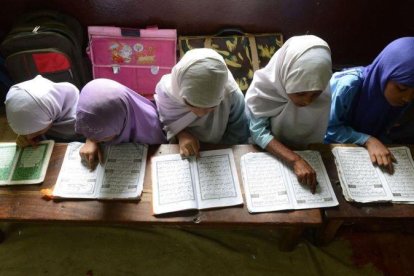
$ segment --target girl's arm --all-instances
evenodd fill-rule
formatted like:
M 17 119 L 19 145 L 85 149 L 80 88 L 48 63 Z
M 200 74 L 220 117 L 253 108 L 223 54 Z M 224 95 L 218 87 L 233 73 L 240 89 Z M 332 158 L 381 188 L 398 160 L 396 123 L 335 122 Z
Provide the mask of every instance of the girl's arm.
M 364 145 L 370 137 L 370 135 L 356 131 L 351 127 L 347 125 L 346 118 L 350 117 L 352 103 L 360 88 L 360 85 L 354 85 L 348 80 L 344 79 L 343 81 L 339 80 L 333 84 L 331 83 L 332 94 L 331 111 L 327 131 L 325 137 L 325 143 L 351 143 L 360 145 Z
M 242 144 L 247 142 L 249 135 L 249 130 L 248 121 L 247 117 L 245 113 L 245 108 L 244 97 L 241 91 L 236 91 L 230 95 L 232 103 L 229 118 L 226 130 L 220 143 L 227 144 Z
M 250 131 L 253 141 L 257 144 L 262 148 L 266 150 L 275 156 L 287 162 L 292 168 L 297 177 L 299 182 L 305 185 L 309 185 L 313 194 L 316 189 L 317 182 L 316 177 L 316 173 L 310 165 L 302 158 L 297 154 L 291 150 L 275 139 L 270 130 L 270 122 L 269 118 L 256 118 L 252 115 L 248 109 L 246 109 L 250 118 Z

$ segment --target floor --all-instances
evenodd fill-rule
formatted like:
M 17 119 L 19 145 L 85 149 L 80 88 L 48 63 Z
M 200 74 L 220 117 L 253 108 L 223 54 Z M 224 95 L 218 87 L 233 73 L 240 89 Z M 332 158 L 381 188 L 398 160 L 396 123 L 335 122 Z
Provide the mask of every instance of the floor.
M 414 229 L 386 231 L 380 227 L 359 227 L 348 225 L 341 228 L 336 239 L 326 246 L 315 246 L 310 231 L 293 252 L 280 252 L 276 246 L 281 234 L 280 230 L 250 229 L 239 230 L 207 229 L 188 230 L 171 228 L 152 228 L 98 227 L 50 224 L 46 225 L 33 224 L 1 223 L 0 228 L 6 233 L 6 239 L 0 246 L 0 275 L 176 275 L 414 275 L 414 264 L 412 254 L 414 247 Z M 13 141 L 16 135 L 9 129 L 4 113 L 0 107 L 0 141 Z

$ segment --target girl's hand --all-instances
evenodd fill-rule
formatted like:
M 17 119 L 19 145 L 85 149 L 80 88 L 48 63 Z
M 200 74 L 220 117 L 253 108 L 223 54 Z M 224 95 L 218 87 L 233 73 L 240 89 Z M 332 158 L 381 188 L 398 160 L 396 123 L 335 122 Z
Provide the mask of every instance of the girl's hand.
M 30 145 L 29 141 L 28 141 L 24 135 L 18 135 L 16 139 L 16 143 L 18 147 L 24 148 Z
M 100 148 L 99 147 L 98 143 L 95 142 L 88 139 L 87 138 L 86 142 L 81 148 L 79 152 L 81 157 L 82 161 L 85 161 L 88 167 L 92 171 L 95 169 L 98 163 L 103 163 L 103 155 Z
M 302 158 L 298 158 L 297 160 L 293 162 L 293 169 L 295 174 L 296 174 L 298 181 L 302 184 L 307 185 L 309 186 L 312 193 L 313 194 L 315 193 L 317 184 L 316 173 L 312 167 L 303 159 Z
M 184 157 L 194 156 L 199 157 L 199 151 L 200 147 L 199 140 L 190 133 L 186 131 L 181 131 L 181 132 L 177 134 L 178 139 L 179 141 L 180 155 Z
M 387 171 L 388 173 L 393 174 L 394 170 L 393 165 L 392 163 L 397 161 L 393 155 L 386 146 L 379 141 L 379 140 L 374 137 L 370 137 L 365 144 L 365 146 L 367 149 L 373 164 L 376 164 Z

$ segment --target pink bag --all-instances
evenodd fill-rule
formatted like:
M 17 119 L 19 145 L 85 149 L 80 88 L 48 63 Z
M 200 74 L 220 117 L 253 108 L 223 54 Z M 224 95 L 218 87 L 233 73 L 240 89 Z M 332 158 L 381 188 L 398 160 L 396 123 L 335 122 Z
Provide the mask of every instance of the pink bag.
M 127 29 L 115 27 L 93 26 L 88 27 L 89 42 L 88 53 L 92 62 L 93 74 L 93 78 L 108 78 L 119 82 L 123 84 L 149 99 L 152 100 L 156 85 L 163 75 L 170 73 L 172 68 L 176 63 L 176 47 L 177 35 L 175 29 L 159 29 L 155 28 L 141 29 Z

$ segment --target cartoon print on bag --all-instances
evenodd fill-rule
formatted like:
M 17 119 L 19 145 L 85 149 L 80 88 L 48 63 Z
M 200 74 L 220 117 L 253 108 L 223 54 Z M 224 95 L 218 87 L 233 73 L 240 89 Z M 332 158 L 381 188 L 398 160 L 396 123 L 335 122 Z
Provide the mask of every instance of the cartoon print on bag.
M 137 64 L 155 64 L 156 62 L 156 58 L 154 49 L 152 46 L 148 46 L 148 47 L 142 49 L 142 51 L 136 53 L 136 60 Z
M 132 58 L 133 51 L 131 47 L 132 46 L 127 45 L 127 44 L 115 42 L 116 43 L 111 44 L 109 48 L 112 54 L 112 61 L 116 63 L 130 63 Z

